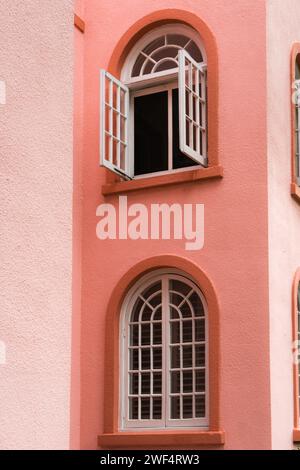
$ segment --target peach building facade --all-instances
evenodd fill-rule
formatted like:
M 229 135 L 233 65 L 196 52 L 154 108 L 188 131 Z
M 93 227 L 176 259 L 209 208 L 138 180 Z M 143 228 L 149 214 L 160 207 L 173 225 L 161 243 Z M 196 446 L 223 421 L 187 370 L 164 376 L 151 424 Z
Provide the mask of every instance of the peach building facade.
M 2 365 L 0 448 L 143 449 L 291 449 L 300 440 L 298 365 L 293 363 L 293 344 L 298 338 L 300 243 L 300 191 L 297 176 L 297 106 L 292 101 L 298 51 L 300 8 L 295 0 L 253 0 L 205 0 L 188 2 L 181 0 L 79 0 L 75 2 L 60 0 L 39 8 L 34 0 L 24 9 L 0 7 L 7 26 L 4 40 L 9 51 L 1 63 L 0 80 L 6 83 L 6 101 L 0 108 L 0 122 L 4 132 L 0 190 L 8 210 L 0 213 L 6 236 L 1 239 L 4 273 L 0 340 L 6 345 L 6 359 Z M 143 237 L 132 239 L 117 232 L 106 240 L 98 226 L 104 211 L 114 211 L 120 217 L 120 200 L 129 207 L 143 207 L 149 215 L 154 204 L 204 207 L 203 248 L 189 251 L 180 237 Z M 169 137 L 156 147 L 162 159 L 145 161 L 160 126 L 164 126 Z M 150 139 L 141 124 L 144 118 L 153 132 Z M 22 234 L 15 217 L 16 211 L 24 221 Z M 33 39 L 24 17 L 36 32 Z M 145 114 L 157 112 L 151 123 Z M 37 33 L 41 50 L 36 51 Z

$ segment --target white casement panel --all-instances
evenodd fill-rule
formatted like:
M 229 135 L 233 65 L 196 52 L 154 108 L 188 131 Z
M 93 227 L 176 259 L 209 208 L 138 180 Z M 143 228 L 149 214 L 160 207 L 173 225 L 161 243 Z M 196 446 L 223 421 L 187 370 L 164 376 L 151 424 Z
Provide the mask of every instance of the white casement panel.
M 128 179 L 132 178 L 132 172 L 129 160 L 128 140 L 129 132 L 129 89 L 121 82 L 106 71 L 101 69 L 100 74 L 100 165 L 105 167 L 114 172 Z
M 180 149 L 183 153 L 198 163 L 204 166 L 208 165 L 207 152 L 207 116 L 206 79 L 206 67 L 203 63 L 199 64 L 188 54 L 188 52 L 182 49 L 179 53 L 179 121 Z
M 296 177 L 297 183 L 300 187 L 300 80 L 296 80 L 295 83 L 296 92 L 295 93 L 296 118 L 296 124 L 295 128 L 296 136 L 296 154 L 295 156 L 296 160 L 295 165 L 296 163 Z

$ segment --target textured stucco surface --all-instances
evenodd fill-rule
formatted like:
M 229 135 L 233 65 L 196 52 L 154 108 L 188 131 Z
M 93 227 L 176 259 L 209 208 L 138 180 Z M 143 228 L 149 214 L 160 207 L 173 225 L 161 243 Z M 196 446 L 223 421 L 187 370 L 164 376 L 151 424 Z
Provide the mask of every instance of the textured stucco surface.
M 39 0 L 13 1 L 0 0 L 0 80 L 6 81 L 7 103 L 0 106 L 0 257 L 1 261 L 0 282 L 0 340 L 6 343 L 8 361 L 0 367 L 0 449 L 20 448 L 27 449 L 65 448 L 69 447 L 71 292 L 72 218 L 72 162 L 73 2 L 69 0 Z
M 268 185 L 269 193 L 269 231 L 270 319 L 271 357 L 272 434 L 274 449 L 289 449 L 292 445 L 293 411 L 292 349 L 291 344 L 292 333 L 291 316 L 291 296 L 293 277 L 300 264 L 300 205 L 292 199 L 290 194 L 291 172 L 291 118 L 290 63 L 291 51 L 293 43 L 300 42 L 300 7 L 299 0 L 269 0 L 268 5 L 268 151 L 269 181 Z
M 83 218 L 81 361 L 81 447 L 94 449 L 97 445 L 97 435 L 103 431 L 103 413 L 104 329 L 107 304 L 112 291 L 123 275 L 137 263 L 146 258 L 167 253 L 189 258 L 206 272 L 216 288 L 221 311 L 221 427 L 226 433 L 226 449 L 267 449 L 271 447 L 269 371 L 267 198 L 266 122 L 266 21 L 264 0 L 241 0 L 237 1 L 217 0 L 129 0 L 121 2 L 117 0 L 87 0 L 85 14 L 86 25 L 84 59 L 84 114 L 85 118 L 84 147 L 82 154 Z M 205 203 L 205 247 L 200 252 L 185 252 L 182 241 L 110 241 L 101 241 L 96 239 L 96 208 L 102 201 L 118 205 L 118 198 L 114 196 L 102 198 L 101 186 L 105 181 L 105 169 L 98 169 L 99 155 L 99 68 L 106 68 L 118 41 L 133 24 L 151 12 L 170 8 L 187 10 L 197 15 L 208 25 L 215 37 L 218 49 L 220 72 L 219 136 L 220 142 L 219 157 L 224 169 L 224 180 L 149 189 L 129 194 L 128 204 L 137 203 Z

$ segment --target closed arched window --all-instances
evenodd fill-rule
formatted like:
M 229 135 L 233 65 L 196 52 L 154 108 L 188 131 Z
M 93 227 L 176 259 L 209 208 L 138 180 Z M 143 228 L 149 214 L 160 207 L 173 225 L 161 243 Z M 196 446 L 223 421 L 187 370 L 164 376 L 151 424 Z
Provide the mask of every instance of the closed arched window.
M 194 282 L 179 272 L 165 270 L 145 277 L 131 289 L 124 302 L 122 314 L 121 333 L 121 394 L 122 400 L 121 429 L 132 428 L 145 428 L 208 427 L 208 331 L 206 302 L 201 292 Z
M 101 112 L 100 121 L 101 125 L 100 142 L 101 165 L 127 179 L 134 179 L 154 175 L 173 172 L 193 167 L 208 166 L 207 125 L 207 78 L 206 56 L 201 37 L 193 28 L 178 23 L 165 25 L 154 29 L 143 36 L 130 51 L 125 62 L 120 79 L 113 76 L 105 70 L 101 70 Z

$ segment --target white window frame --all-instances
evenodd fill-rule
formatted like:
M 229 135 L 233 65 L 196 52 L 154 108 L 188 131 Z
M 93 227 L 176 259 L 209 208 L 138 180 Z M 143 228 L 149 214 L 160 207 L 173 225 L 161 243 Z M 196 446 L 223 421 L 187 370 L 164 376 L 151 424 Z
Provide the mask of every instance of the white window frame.
M 207 110 L 206 70 L 206 65 L 196 63 L 188 53 L 183 49 L 179 51 L 179 115 L 180 149 L 183 153 L 202 166 L 207 166 L 208 162 L 207 155 L 207 120 L 206 116 Z M 189 142 L 187 142 L 187 137 L 186 128 L 188 123 L 189 129 Z M 196 130 L 196 142 L 194 142 L 194 127 Z M 194 114 L 194 100 L 198 101 L 195 107 L 195 117 Z M 202 155 L 200 152 L 200 147 L 202 141 Z M 202 120 L 200 117 L 200 107 L 201 108 Z M 196 76 L 195 83 L 192 82 Z M 188 104 L 186 96 L 188 93 Z M 201 96 L 200 93 L 200 85 L 201 87 Z M 195 143 L 197 148 L 194 148 Z
M 190 61 L 202 70 L 206 68 L 206 55 L 204 46 L 197 32 L 186 25 L 170 24 L 154 29 L 142 37 L 135 45 L 129 54 L 125 62 L 121 75 L 121 80 L 117 79 L 107 72 L 101 69 L 100 107 L 101 111 L 100 122 L 100 137 L 101 141 L 100 148 L 100 165 L 105 167 L 127 179 L 142 179 L 198 169 L 199 166 L 206 167 L 208 163 L 207 158 L 199 155 L 186 145 L 185 128 L 182 121 L 186 119 L 185 110 L 185 103 L 181 93 L 179 87 L 185 87 L 182 76 L 182 66 L 180 72 L 180 67 L 147 75 L 140 77 L 131 77 L 132 68 L 138 55 L 150 42 L 164 34 L 180 34 L 185 35 L 197 44 L 201 52 L 203 59 L 203 63 L 197 64 L 186 51 L 184 57 L 189 57 Z M 172 116 L 170 116 L 170 106 L 172 107 L 172 101 L 170 105 L 170 90 L 168 93 L 168 169 L 166 170 L 138 175 L 134 175 L 134 98 L 137 96 L 143 96 L 165 90 L 169 90 L 175 88 L 179 89 L 179 145 L 181 152 L 194 161 L 195 165 L 176 169 L 173 169 L 173 142 L 171 137 L 173 133 Z M 128 138 L 126 149 L 126 172 L 123 171 L 115 165 L 109 164 L 104 160 L 105 150 L 105 132 L 103 132 L 103 123 L 105 119 L 105 89 L 103 84 L 105 81 L 106 76 L 119 87 L 126 91 L 128 97 L 126 101 L 128 102 L 128 117 L 126 112 L 128 127 L 126 134 Z M 179 54 L 179 62 L 182 55 L 180 49 Z
M 193 429 L 198 428 L 204 430 L 209 430 L 209 343 L 208 312 L 205 298 L 197 285 L 184 273 L 176 269 L 161 269 L 144 276 L 130 290 L 126 296 L 121 309 L 120 326 L 120 406 L 120 418 L 119 422 L 120 430 L 133 431 L 137 429 L 158 429 L 162 430 L 171 429 Z M 163 352 L 169 350 L 170 341 L 169 334 L 169 317 L 163 314 L 168 311 L 168 283 L 170 279 L 177 279 L 185 283 L 193 288 L 199 296 L 203 305 L 205 317 L 205 392 L 205 406 L 206 414 L 205 418 L 197 418 L 177 420 L 178 419 L 168 419 L 167 414 L 167 410 L 170 403 L 170 380 L 166 380 L 170 372 L 170 354 L 163 354 L 162 361 L 163 370 L 162 375 L 162 420 L 129 420 L 128 400 L 129 382 L 128 377 L 129 353 L 129 324 L 133 306 L 141 292 L 156 281 L 162 281 L 162 337 Z

